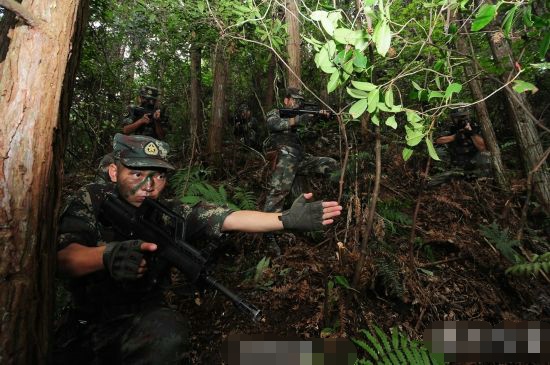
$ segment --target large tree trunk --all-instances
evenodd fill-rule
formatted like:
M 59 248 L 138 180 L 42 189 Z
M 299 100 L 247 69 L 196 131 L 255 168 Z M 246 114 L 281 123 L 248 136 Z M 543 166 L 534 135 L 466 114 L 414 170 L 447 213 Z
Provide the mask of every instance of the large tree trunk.
M 538 132 L 534 123 L 530 105 L 525 95 L 517 93 L 510 87 L 506 87 L 505 89 L 509 112 L 509 117 L 515 131 L 524 164 L 524 168 L 528 174 L 538 168 L 533 174 L 534 191 L 539 201 L 548 213 L 550 211 L 550 175 L 548 172 L 546 162 L 544 162 L 539 166 L 543 158 L 543 149 Z M 512 51 L 505 38 L 500 28 L 494 28 L 492 32 L 488 33 L 488 39 L 494 57 L 505 71 L 501 76 L 502 83 L 508 83 L 515 73 L 514 57 Z
M 222 40 L 216 46 L 214 60 L 215 58 L 214 68 L 212 106 L 212 113 L 211 120 L 208 131 L 208 150 L 210 162 L 216 167 L 220 167 L 222 162 L 221 155 L 223 130 L 227 116 L 226 109 L 226 103 L 225 99 L 227 76 L 228 70 L 227 59 L 225 55 L 226 50 Z
M 288 64 L 289 68 L 288 73 L 288 86 L 291 87 L 301 88 L 301 43 L 298 8 L 296 0 L 287 0 L 286 5 L 287 7 L 285 17 L 288 28 L 288 41 L 287 45 L 288 57 Z
M 56 219 L 59 202 L 62 171 L 62 155 L 65 145 L 68 109 L 86 13 L 87 1 L 71 0 L 57 2 L 55 7 L 50 0 L 26 1 L 22 4 L 9 2 L 9 6 L 19 14 L 19 20 L 8 25 L 8 34 L 0 31 L 0 45 L 9 47 L 0 60 L 0 109 L 2 117 L 0 128 L 0 269 L 0 360 L 3 364 L 42 364 L 46 362 L 49 345 L 54 294 L 54 284 Z
M 487 147 L 491 155 L 491 159 L 494 175 L 499 186 L 504 189 L 508 189 L 509 186 L 501 156 L 500 150 L 496 136 L 489 115 L 485 100 L 475 104 L 475 108 L 481 127 L 483 136 Z M 478 74 L 476 62 L 464 63 L 465 80 L 469 80 L 468 84 L 474 100 L 480 100 L 484 99 L 481 85 L 478 79 L 473 77 Z M 463 36 L 456 37 L 456 49 L 463 55 L 469 55 L 473 59 L 474 55 L 469 40 L 468 33 Z M 463 27 L 464 31 L 467 31 L 467 27 Z
M 269 65 L 266 72 L 267 73 L 266 78 L 266 84 L 264 98 L 264 105 L 263 103 L 265 113 L 269 112 L 275 104 L 275 80 L 277 64 L 277 58 L 275 54 L 271 53 L 269 61 Z
M 202 121 L 203 121 L 201 109 L 201 48 L 196 45 L 192 45 L 190 52 L 190 113 L 190 140 L 198 143 L 201 132 Z

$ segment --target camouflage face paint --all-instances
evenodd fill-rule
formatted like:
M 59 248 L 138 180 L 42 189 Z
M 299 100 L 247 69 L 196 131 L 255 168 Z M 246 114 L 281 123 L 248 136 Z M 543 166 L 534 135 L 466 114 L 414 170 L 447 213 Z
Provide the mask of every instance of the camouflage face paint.
M 146 184 L 153 184 L 153 178 L 156 172 L 150 172 L 144 179 L 136 184 L 135 187 L 131 188 L 130 191 L 131 195 L 133 195 Z

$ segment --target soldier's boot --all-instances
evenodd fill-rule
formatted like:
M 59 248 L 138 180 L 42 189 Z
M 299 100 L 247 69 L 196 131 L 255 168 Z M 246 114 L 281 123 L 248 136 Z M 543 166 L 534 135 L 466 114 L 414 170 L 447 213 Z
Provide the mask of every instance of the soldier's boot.
M 278 242 L 274 234 L 272 233 L 264 233 L 263 236 L 263 241 L 267 252 L 276 256 L 276 257 L 281 256 L 281 250 L 279 246 Z

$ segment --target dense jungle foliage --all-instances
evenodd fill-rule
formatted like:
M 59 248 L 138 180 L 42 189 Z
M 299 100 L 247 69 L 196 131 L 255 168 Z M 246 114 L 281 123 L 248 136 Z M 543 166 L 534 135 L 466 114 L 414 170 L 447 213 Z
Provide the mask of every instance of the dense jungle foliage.
M 282 257 L 267 255 L 261 236 L 238 234 L 222 243 L 215 275 L 266 312 L 265 321 L 251 324 L 222 299 L 207 293 L 201 303 L 175 289 L 167 294 L 169 301 L 193 318 L 194 360 L 204 364 L 221 363 L 221 342 L 231 333 L 260 333 L 297 334 L 303 338 L 334 337 L 354 338 L 362 361 L 383 361 L 380 340 L 390 329 L 407 339 L 402 347 L 387 348 L 401 354 L 413 339 L 421 340 L 424 329 L 436 320 L 485 320 L 495 324 L 503 320 L 548 320 L 550 316 L 550 259 L 548 203 L 534 175 L 548 174 L 550 83 L 549 65 L 550 27 L 549 3 L 544 1 L 403 0 L 299 1 L 301 49 L 301 82 L 307 99 L 338 115 L 300 130 L 309 153 L 336 158 L 341 164 L 340 184 L 315 178 L 304 182 L 320 198 L 339 199 L 345 212 L 334 226 L 321 234 L 281 234 Z M 288 80 L 287 27 L 284 2 L 247 0 L 133 1 L 93 0 L 70 112 L 70 133 L 65 162 L 65 192 L 70 195 L 82 182 L 96 179 L 100 159 L 111 150 L 111 139 L 119 130 L 128 105 L 136 103 L 137 90 L 146 84 L 159 88 L 170 126 L 167 139 L 171 146 L 171 161 L 179 168 L 171 178 L 169 194 L 189 204 L 202 199 L 240 209 L 262 209 L 270 167 L 261 150 L 247 147 L 233 133 L 233 120 L 240 104 L 247 103 L 263 126 L 267 111 L 280 106 Z M 430 188 L 429 177 L 445 171 L 433 141 L 450 127 L 449 110 L 464 105 L 476 112 L 485 139 L 491 131 L 503 169 L 500 178 L 459 179 Z M 222 164 L 213 161 L 207 148 L 216 76 L 225 67 Z M 534 163 L 527 163 L 524 141 L 519 136 L 512 110 L 522 96 L 519 114 L 527 116 L 541 152 Z M 191 117 L 191 93 L 199 93 L 199 119 Z M 503 57 L 495 51 L 498 41 L 510 47 Z M 191 65 L 193 51 L 199 58 L 199 69 Z M 226 61 L 218 63 L 215 55 L 222 50 Z M 199 88 L 193 90 L 192 77 L 199 79 Z

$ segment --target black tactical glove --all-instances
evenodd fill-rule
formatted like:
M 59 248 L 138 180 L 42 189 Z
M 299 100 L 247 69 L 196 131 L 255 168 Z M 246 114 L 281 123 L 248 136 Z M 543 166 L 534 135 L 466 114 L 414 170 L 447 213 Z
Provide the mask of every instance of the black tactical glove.
M 322 201 L 309 202 L 305 199 L 303 194 L 294 201 L 294 202 L 289 210 L 283 211 L 281 219 L 283 223 L 283 227 L 288 230 L 305 231 L 314 231 L 323 229 L 322 221 L 323 212 Z
M 103 265 L 110 274 L 112 278 L 118 281 L 131 280 L 136 280 L 137 278 L 139 266 L 144 255 L 140 248 L 142 241 L 138 240 L 126 240 L 128 241 L 112 242 L 106 245 L 106 248 L 103 254 Z

